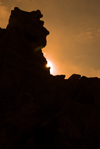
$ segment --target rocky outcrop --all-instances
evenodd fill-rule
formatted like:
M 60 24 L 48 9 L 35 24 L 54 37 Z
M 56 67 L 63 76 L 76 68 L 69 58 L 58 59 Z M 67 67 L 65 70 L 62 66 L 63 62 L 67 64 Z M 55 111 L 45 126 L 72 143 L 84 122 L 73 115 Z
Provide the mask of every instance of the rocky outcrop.
M 44 73 L 45 74 L 49 74 L 49 69 L 44 66 L 48 63 L 47 62 L 46 59 L 45 59 L 41 50 L 46 44 L 46 37 L 49 33 L 43 26 L 43 21 L 39 20 L 42 16 L 41 12 L 39 10 L 30 12 L 25 12 L 17 8 L 15 8 L 11 13 L 10 20 L 9 18 L 9 23 L 6 29 L 3 42 L 3 46 L 4 47 L 0 48 L 1 62 L 1 66 L 3 69 L 1 76 L 2 80 L 1 85 L 4 89 L 6 84 L 8 88 L 14 87 L 12 86 L 15 84 L 20 86 L 20 82 L 24 79 L 22 78 L 28 76 L 28 71 L 32 76 L 36 74 L 36 75 L 40 75 L 40 73 Z M 4 31 L 3 29 L 2 31 L 1 36 L 3 36 L 2 34 Z M 39 73 L 36 72 L 39 71 L 41 72 Z M 6 75 L 7 73 L 7 77 Z
M 80 75 L 74 74 L 69 78 L 65 80 L 65 75 L 52 76 L 49 71 L 50 68 L 46 67 L 47 62 L 42 52 L 42 48 L 46 46 L 46 37 L 49 33 L 46 28 L 43 28 L 44 22 L 39 19 L 43 16 L 39 10 L 30 12 L 23 11 L 18 8 L 14 8 L 11 13 L 10 19 L 6 29 L 0 29 L 0 149 L 42 149 L 40 148 L 48 149 L 90 149 L 100 149 L 100 78 L 88 78 Z

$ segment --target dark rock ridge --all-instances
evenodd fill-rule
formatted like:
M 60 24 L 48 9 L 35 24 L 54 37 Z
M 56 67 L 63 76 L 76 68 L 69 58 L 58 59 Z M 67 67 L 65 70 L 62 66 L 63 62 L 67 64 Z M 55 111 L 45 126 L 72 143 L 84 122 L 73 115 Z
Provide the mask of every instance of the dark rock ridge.
M 50 33 L 43 26 L 44 22 L 39 19 L 43 16 L 39 10 L 30 12 L 26 12 L 19 9 L 20 8 L 15 8 L 11 13 L 8 26 L 5 30 L 0 28 L 0 149 L 67 149 L 100 149 L 100 78 L 88 78 L 80 75 L 74 74 L 68 79 L 64 79 L 65 75 L 52 76 L 49 71 L 49 68 L 46 67 L 47 62 L 43 54 L 41 49 L 46 45 L 46 36 Z

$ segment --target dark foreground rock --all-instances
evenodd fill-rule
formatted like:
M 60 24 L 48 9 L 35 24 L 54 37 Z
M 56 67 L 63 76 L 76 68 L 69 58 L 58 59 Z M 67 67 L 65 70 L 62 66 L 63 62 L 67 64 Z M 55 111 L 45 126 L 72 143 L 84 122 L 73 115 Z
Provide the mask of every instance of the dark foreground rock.
M 0 29 L 0 149 L 66 149 L 100 149 L 100 78 L 89 78 L 74 74 L 68 79 L 63 79 L 66 77 L 63 75 L 52 76 L 50 73 L 49 68 L 46 67 L 47 62 L 43 54 L 41 49 L 46 45 L 46 37 L 49 33 L 43 26 L 44 22 L 39 19 L 43 16 L 39 10 L 30 12 L 26 12 L 19 9 L 20 8 L 15 8 L 11 13 L 8 25 L 6 29 Z

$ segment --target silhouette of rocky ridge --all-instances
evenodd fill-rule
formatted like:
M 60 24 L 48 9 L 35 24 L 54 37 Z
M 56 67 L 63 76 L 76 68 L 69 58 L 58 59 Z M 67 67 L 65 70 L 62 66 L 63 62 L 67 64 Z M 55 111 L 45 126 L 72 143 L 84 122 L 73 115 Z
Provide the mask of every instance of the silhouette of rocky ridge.
M 11 15 L 6 29 L 0 29 L 0 149 L 67 149 L 100 149 L 100 78 L 88 78 L 77 74 L 73 74 L 69 79 L 65 79 L 65 75 L 60 75 L 54 76 L 50 74 L 49 68 L 46 67 L 47 62 L 43 54 L 41 49 L 46 46 L 46 36 L 50 33 L 47 29 L 43 27 L 44 22 L 39 19 L 43 16 L 39 10 L 30 12 L 23 11 L 16 7 L 11 11 Z

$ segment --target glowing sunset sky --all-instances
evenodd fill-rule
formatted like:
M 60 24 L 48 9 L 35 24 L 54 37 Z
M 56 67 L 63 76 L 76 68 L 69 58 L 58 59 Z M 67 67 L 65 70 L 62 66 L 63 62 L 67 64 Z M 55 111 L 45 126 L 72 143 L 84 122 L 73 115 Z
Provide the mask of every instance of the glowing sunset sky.
M 4 28 L 6 27 L 8 23 L 8 19 L 11 11 L 14 7 L 18 7 L 23 10 L 26 11 L 31 11 L 39 9 L 43 15 L 44 26 L 50 31 L 50 35 L 48 35 L 47 40 L 47 46 L 43 49 L 43 53 L 45 53 L 45 57 L 52 63 L 53 67 L 52 71 L 54 75 L 59 74 L 65 74 L 67 78 L 74 73 L 84 75 L 88 77 L 100 77 L 100 0 L 0 0 L 0 27 Z

